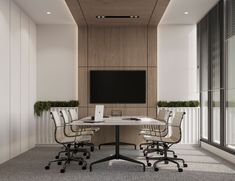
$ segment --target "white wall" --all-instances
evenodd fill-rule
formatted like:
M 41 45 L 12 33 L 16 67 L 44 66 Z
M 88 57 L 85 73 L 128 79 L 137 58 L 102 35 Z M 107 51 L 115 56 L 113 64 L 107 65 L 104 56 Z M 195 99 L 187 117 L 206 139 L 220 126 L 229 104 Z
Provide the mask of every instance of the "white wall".
M 158 100 L 174 101 L 191 100 L 197 100 L 199 99 L 197 75 L 197 51 L 196 47 L 197 47 L 196 25 L 159 25 L 158 30 Z
M 12 0 L 1 0 L 0 3 L 0 74 L 0 125 L 0 163 L 14 157 L 35 146 L 36 140 L 36 126 L 33 111 L 33 105 L 36 99 L 36 26 L 32 20 L 22 12 Z
M 38 25 L 37 28 L 37 91 L 37 100 L 53 100 L 51 101 L 60 100 L 71 100 L 77 99 L 77 42 L 77 25 Z

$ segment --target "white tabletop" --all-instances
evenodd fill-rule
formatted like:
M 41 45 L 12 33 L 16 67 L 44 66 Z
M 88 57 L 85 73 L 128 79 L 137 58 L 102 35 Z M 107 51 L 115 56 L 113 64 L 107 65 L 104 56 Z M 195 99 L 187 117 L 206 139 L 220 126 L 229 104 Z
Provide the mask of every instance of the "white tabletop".
M 91 120 L 91 117 L 86 117 L 81 119 L 77 121 L 72 122 L 71 125 L 83 126 L 86 125 L 104 126 L 114 125 L 130 125 L 128 126 L 135 125 L 165 125 L 165 123 L 163 122 L 152 118 L 135 116 L 124 116 L 120 117 L 114 117 L 104 118 L 104 120 L 103 122 L 91 123 L 84 123 L 83 121 L 87 120 Z M 130 117 L 134 118 L 138 118 L 141 120 L 124 120 L 127 118 L 132 118 Z

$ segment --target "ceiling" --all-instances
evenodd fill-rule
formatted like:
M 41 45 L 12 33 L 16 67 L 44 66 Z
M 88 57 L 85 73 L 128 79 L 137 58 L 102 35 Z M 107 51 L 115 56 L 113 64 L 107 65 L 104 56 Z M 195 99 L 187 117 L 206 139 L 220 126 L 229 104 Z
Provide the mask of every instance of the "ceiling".
M 85 17 L 86 23 L 89 25 L 147 25 L 150 19 L 152 13 L 157 2 L 157 0 L 79 0 L 80 4 L 80 6 Z M 133 16 L 137 15 L 140 17 L 136 19 L 129 19 L 131 18 L 125 19 L 121 18 L 109 19 L 97 19 L 96 17 L 97 15 L 114 16 Z
M 36 24 L 75 24 L 75 22 L 65 2 L 65 0 L 14 0 L 18 6 L 20 6 L 25 12 L 28 15 L 33 19 Z M 46 12 L 49 11 L 53 14 L 47 16 Z
M 219 0 L 171 0 L 160 22 L 160 24 L 195 24 L 203 18 L 204 16 Z M 190 14 L 186 15 L 183 13 L 187 11 Z
M 79 0 L 82 9 L 86 19 L 90 24 L 106 24 L 113 23 L 114 20 L 108 19 L 96 19 L 95 16 L 98 15 L 138 15 L 141 17 L 138 19 L 116 19 L 114 23 L 120 24 L 120 22 L 124 24 L 146 24 L 149 20 L 155 6 L 156 0 Z M 13 0 L 38 24 L 76 24 L 64 0 Z M 161 20 L 160 24 L 194 24 L 198 22 L 219 0 L 171 0 Z M 47 10 L 48 11 L 52 12 L 51 16 L 46 14 Z M 184 15 L 185 10 L 189 12 L 189 15 Z

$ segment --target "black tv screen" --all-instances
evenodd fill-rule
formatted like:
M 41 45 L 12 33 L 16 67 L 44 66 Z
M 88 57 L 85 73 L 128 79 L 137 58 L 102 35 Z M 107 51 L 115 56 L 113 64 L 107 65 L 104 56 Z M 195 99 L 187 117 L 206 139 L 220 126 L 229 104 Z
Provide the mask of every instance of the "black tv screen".
M 133 103 L 145 103 L 146 101 L 146 72 L 141 70 L 129 71 L 121 71 L 117 70 L 117 71 L 106 70 L 104 71 L 90 71 L 90 103 L 126 103 L 124 104 Z

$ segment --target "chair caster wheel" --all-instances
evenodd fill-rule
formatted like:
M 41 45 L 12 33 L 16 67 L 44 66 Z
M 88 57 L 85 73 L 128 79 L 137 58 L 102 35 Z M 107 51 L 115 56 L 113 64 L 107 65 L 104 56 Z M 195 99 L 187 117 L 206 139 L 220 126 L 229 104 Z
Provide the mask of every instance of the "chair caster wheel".
M 55 156 L 55 159 L 59 159 L 59 156 Z
M 83 166 L 82 169 L 82 170 L 86 170 L 87 168 L 87 166 Z
M 94 147 L 91 147 L 90 150 L 92 152 L 94 152 Z
M 90 159 L 90 156 L 86 156 L 86 159 Z
M 188 165 L 187 164 L 183 164 L 183 167 L 188 167 Z
M 157 168 L 154 168 L 154 171 L 157 171 L 155 172 L 159 171 L 159 168 L 155 167 Z
M 153 165 L 149 162 L 147 164 L 147 166 L 151 167 L 149 166 Z
M 50 166 L 45 166 L 45 170 L 49 170 L 50 168 Z
M 82 165 L 84 163 L 81 161 L 80 160 L 79 165 Z
M 165 164 L 169 164 L 169 162 L 167 161 L 165 161 Z
M 83 156 L 86 156 L 87 154 L 88 153 L 83 153 Z
M 140 150 L 143 150 L 143 147 L 140 147 Z
M 61 165 L 63 163 L 61 162 L 57 162 L 57 165 Z
M 177 158 L 177 155 L 174 155 L 174 158 Z
M 178 168 L 178 172 L 183 172 L 183 169 L 182 168 Z
M 60 172 L 61 173 L 65 173 L 65 169 L 61 169 Z

